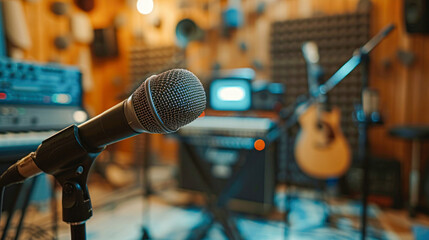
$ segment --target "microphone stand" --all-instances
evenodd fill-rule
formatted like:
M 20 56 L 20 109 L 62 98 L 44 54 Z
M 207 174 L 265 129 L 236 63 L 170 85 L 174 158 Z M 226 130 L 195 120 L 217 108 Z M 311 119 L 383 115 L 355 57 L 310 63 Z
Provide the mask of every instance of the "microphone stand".
M 324 84 L 320 85 L 318 91 L 312 92 L 311 98 L 299 104 L 295 103 L 291 109 L 285 109 L 286 115 L 289 117 L 284 117 L 286 132 L 296 123 L 298 118 L 314 101 L 317 96 L 328 93 L 331 90 L 338 84 L 360 64 L 362 64 L 362 92 L 367 89 L 369 84 L 368 82 L 369 60 L 370 62 L 369 54 L 396 26 L 390 23 L 365 44 L 354 52 L 352 57 L 329 78 Z M 362 182 L 362 193 L 361 200 L 362 204 L 361 215 L 361 239 L 364 240 L 366 238 L 367 214 L 367 200 L 369 193 L 369 185 L 370 181 L 369 177 L 370 163 L 369 161 L 368 136 L 367 132 L 369 127 L 375 125 L 383 123 L 381 118 L 378 112 L 372 112 L 368 117 L 363 110 L 363 103 L 357 105 L 353 116 L 358 125 L 359 143 L 358 150 L 359 148 L 359 159 L 362 164 L 363 173 Z M 287 219 L 288 209 L 286 209 L 286 217 L 285 221 L 287 224 Z M 285 197 L 285 204 L 288 204 L 288 197 Z
M 368 135 L 368 130 L 370 126 L 380 125 L 384 123 L 380 115 L 377 111 L 372 112 L 368 114 L 363 111 L 364 102 L 362 99 L 362 103 L 355 106 L 354 119 L 358 127 L 358 133 L 359 137 L 358 144 L 358 159 L 362 166 L 362 170 L 363 174 L 361 184 L 361 192 L 362 190 L 361 201 L 362 206 L 361 213 L 361 222 L 360 226 L 361 234 L 361 239 L 364 240 L 366 239 L 367 231 L 367 219 L 368 197 L 370 193 L 370 171 L 371 167 L 370 160 L 370 153 Z M 369 63 L 370 59 L 368 53 L 362 53 L 361 61 L 362 81 L 362 95 L 368 87 L 368 79 Z
M 71 125 L 55 135 L 42 142 L 37 151 L 37 158 L 41 160 L 41 164 L 47 173 L 52 174 L 62 187 L 62 203 L 63 221 L 70 224 L 72 240 L 86 240 L 86 231 L 85 222 L 92 216 L 93 212 L 91 201 L 87 186 L 87 179 L 89 171 L 95 159 L 104 148 L 96 149 L 90 152 L 83 147 L 79 137 L 78 128 L 76 125 Z M 57 159 L 57 161 L 61 161 L 61 165 L 52 166 L 52 159 Z M 46 158 L 46 162 L 42 161 Z
M 153 193 L 151 186 L 149 174 L 150 160 L 150 155 L 149 148 L 150 150 L 149 134 L 143 134 L 137 138 L 137 144 L 138 144 L 137 148 L 143 146 L 143 159 L 138 159 L 136 160 L 141 161 L 142 165 L 142 189 L 143 187 L 142 196 L 143 202 L 142 211 L 143 221 L 141 231 L 142 236 L 141 239 L 146 240 L 151 239 L 149 228 L 149 220 L 150 222 L 149 211 L 150 197 Z

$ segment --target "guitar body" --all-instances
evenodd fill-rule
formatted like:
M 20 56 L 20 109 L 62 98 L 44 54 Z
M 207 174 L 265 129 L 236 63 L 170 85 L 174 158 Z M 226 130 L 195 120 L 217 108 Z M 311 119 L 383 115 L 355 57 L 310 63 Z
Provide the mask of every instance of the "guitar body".
M 301 130 L 297 138 L 295 146 L 295 154 L 296 162 L 303 171 L 310 176 L 320 179 L 327 179 L 342 176 L 348 169 L 350 164 L 351 158 L 350 148 L 340 128 L 340 109 L 334 108 L 329 112 L 320 112 L 317 105 L 313 104 L 300 116 L 299 121 L 301 125 Z

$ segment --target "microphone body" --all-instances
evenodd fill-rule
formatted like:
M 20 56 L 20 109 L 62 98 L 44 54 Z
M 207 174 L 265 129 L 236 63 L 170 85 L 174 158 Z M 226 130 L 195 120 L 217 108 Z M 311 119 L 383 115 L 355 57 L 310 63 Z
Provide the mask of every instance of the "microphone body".
M 180 69 L 174 69 L 149 78 L 127 99 L 121 102 L 97 116 L 77 126 L 71 125 L 43 141 L 35 152 L 31 153 L 14 164 L 0 176 L 0 187 L 23 181 L 42 172 L 57 175 L 66 170 L 76 166 L 85 165 L 82 161 L 87 156 L 94 158 L 109 144 L 134 136 L 143 132 L 152 133 L 170 133 L 176 131 L 181 127 L 195 120 L 203 111 L 206 105 L 206 99 L 204 90 L 198 78 L 189 71 Z
M 132 129 L 128 123 L 125 113 L 127 100 L 124 100 L 113 107 L 109 109 L 97 116 L 83 123 L 78 126 L 78 130 L 82 145 L 90 151 L 121 140 L 130 137 L 134 136 L 140 133 Z

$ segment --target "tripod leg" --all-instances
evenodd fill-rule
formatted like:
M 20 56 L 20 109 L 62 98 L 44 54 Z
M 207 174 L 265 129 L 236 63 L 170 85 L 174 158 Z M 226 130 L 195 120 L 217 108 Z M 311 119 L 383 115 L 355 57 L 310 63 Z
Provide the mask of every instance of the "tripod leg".
M 58 239 L 58 213 L 57 206 L 56 187 L 56 183 L 55 179 L 52 179 L 52 181 L 51 186 L 52 184 L 51 191 L 51 208 L 53 225 L 52 226 L 52 230 L 54 238 L 53 238 L 54 240 Z
M 14 199 L 13 204 L 10 210 L 9 215 L 6 222 L 5 226 L 4 226 L 2 235 L 1 240 L 5 240 L 7 236 L 8 231 L 15 211 L 16 211 L 17 205 L 19 198 L 22 193 L 23 188 L 23 184 L 19 184 L 17 188 L 18 188 L 17 192 Z
M 190 234 L 184 239 L 188 240 L 199 240 L 205 238 L 207 234 L 211 228 L 214 223 L 214 219 L 210 214 L 206 214 L 207 220 L 206 220 L 202 222 L 191 230 Z
M 239 240 L 243 239 L 239 231 L 235 221 L 230 217 L 228 212 L 226 210 L 220 209 L 219 209 L 217 214 L 216 215 L 216 219 L 220 222 L 223 227 L 223 230 L 228 239 L 235 240 Z
M 26 212 L 27 209 L 33 192 L 34 190 L 34 186 L 35 186 L 37 181 L 40 176 L 35 176 L 34 178 L 29 180 L 30 181 L 31 181 L 29 186 L 26 188 L 28 189 L 27 194 L 25 197 L 21 215 L 16 231 L 15 240 L 18 240 L 21 230 L 24 218 L 25 218 Z

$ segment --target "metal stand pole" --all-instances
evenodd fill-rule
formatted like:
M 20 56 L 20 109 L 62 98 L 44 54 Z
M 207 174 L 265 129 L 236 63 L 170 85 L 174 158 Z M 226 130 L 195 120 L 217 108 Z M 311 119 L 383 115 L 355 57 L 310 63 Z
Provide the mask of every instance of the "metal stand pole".
M 363 176 L 362 177 L 361 187 L 362 191 L 361 202 L 362 202 L 361 221 L 361 239 L 364 240 L 367 234 L 367 218 L 368 196 L 370 192 L 369 185 L 370 187 L 370 155 L 368 135 L 368 130 L 370 126 L 381 125 L 383 122 L 379 113 L 377 109 L 372 109 L 372 107 L 365 106 L 368 104 L 371 105 L 371 100 L 367 103 L 362 98 L 362 103 L 358 105 L 354 116 L 358 126 L 359 142 L 358 154 L 358 158 L 362 165 Z M 362 95 L 364 95 L 364 91 L 366 91 L 368 87 L 369 83 L 368 79 L 369 73 L 369 63 L 370 59 L 368 53 L 364 52 L 361 52 L 362 74 Z M 369 112 L 365 112 L 364 109 L 370 110 Z
M 86 227 L 84 221 L 83 223 L 77 224 L 70 224 L 71 234 L 71 239 L 74 240 L 86 240 Z
M 362 204 L 361 215 L 361 239 L 364 240 L 366 237 L 367 215 L 367 200 L 369 193 L 369 174 L 370 166 L 369 157 L 367 153 L 368 146 L 367 131 L 367 124 L 363 122 L 359 124 L 359 159 L 361 160 L 362 164 L 363 175 L 362 180 L 362 193 L 361 200 Z
M 149 151 L 150 147 L 149 141 L 149 137 L 146 133 L 141 136 L 137 138 L 139 139 L 138 143 L 140 146 L 144 146 L 143 153 L 143 159 L 137 159 L 142 162 L 142 185 L 143 189 L 142 194 L 143 203 L 142 210 L 143 222 L 141 230 L 142 234 L 141 240 L 146 240 L 151 239 L 148 226 L 150 218 L 148 213 L 149 207 L 149 198 L 153 191 L 152 192 L 149 175 L 150 157 Z
M 284 141 L 285 146 L 283 146 L 283 154 L 282 158 L 284 162 L 284 171 L 285 185 L 284 208 L 284 222 L 285 224 L 284 231 L 283 235 L 284 239 L 287 239 L 289 235 L 289 232 L 287 228 L 290 227 L 290 223 L 288 218 L 290 214 L 291 210 L 291 206 L 292 200 L 291 191 L 292 181 L 292 176 L 290 166 L 290 159 L 287 159 L 289 152 L 290 145 L 289 147 L 290 135 L 291 135 L 290 130 L 291 126 L 284 126 L 282 131 L 283 133 L 281 136 L 283 141 Z

